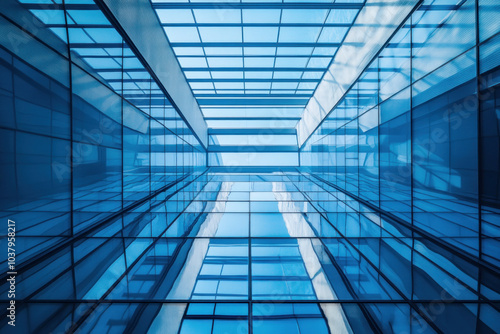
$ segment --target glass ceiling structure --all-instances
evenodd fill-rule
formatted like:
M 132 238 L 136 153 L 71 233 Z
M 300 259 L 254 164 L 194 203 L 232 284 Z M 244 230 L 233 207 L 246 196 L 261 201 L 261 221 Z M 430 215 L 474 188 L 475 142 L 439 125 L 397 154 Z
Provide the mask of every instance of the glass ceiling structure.
M 382 3 L 363 0 L 317 1 L 216 2 L 194 1 L 187 2 L 147 0 L 135 2 L 151 11 L 150 22 L 155 14 L 159 23 L 151 22 L 149 28 L 160 28 L 166 37 L 165 41 L 158 40 L 158 34 L 146 41 L 146 48 L 164 47 L 173 55 L 156 61 L 168 63 L 178 62 L 179 75 L 172 74 L 171 68 L 162 72 L 174 77 L 171 83 L 187 87 L 180 98 L 171 97 L 171 85 L 168 90 L 156 73 L 161 73 L 154 64 L 144 67 L 148 59 L 139 59 L 134 54 L 144 55 L 127 47 L 122 52 L 122 43 L 134 46 L 138 41 L 124 41 L 100 9 L 111 4 L 89 0 L 47 0 L 39 1 L 21 0 L 25 7 L 66 43 L 75 54 L 103 81 L 120 94 L 123 85 L 123 95 L 135 105 L 159 106 L 166 103 L 186 119 L 190 145 L 208 145 L 207 163 L 211 166 L 251 165 L 282 166 L 299 166 L 299 149 L 334 106 L 331 102 L 341 98 L 351 82 L 384 44 L 403 17 L 390 8 L 399 6 L 409 11 L 417 1 L 389 1 Z M 203 117 L 187 117 L 191 107 L 201 110 Z M 379 26 L 380 36 L 366 34 L 373 24 Z M 182 103 L 189 96 L 197 105 L 177 106 L 176 101 Z M 349 60 L 356 57 L 365 59 L 356 59 L 357 69 L 349 65 Z M 168 122 L 175 121 L 174 111 L 172 117 L 166 116 L 161 121 Z M 120 77 L 123 66 L 124 78 Z M 329 91 L 335 92 L 333 99 Z
M 364 4 L 363 0 L 349 1 L 320 1 L 296 2 L 292 1 L 242 2 L 201 2 L 153 1 L 153 5 L 188 82 L 201 108 L 209 129 L 209 152 L 245 151 L 294 152 L 298 150 L 295 128 L 305 108 Z

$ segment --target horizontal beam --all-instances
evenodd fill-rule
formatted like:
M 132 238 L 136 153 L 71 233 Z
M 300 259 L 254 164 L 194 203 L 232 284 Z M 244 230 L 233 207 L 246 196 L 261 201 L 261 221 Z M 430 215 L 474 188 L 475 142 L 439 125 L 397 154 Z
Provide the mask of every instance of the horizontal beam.
M 293 82 L 302 82 L 317 83 L 321 80 L 317 79 L 303 79 L 299 78 L 293 79 L 246 79 L 248 78 L 242 79 L 244 78 L 238 79 L 232 79 L 222 78 L 220 79 L 189 79 L 186 81 L 191 82 L 243 82 L 247 83 L 249 82 L 266 83 L 270 83 Z
M 253 145 L 249 146 L 230 146 L 208 145 L 208 152 L 236 152 L 234 153 L 243 152 L 298 152 L 298 146 L 294 145 L 270 146 L 257 146 Z
M 177 42 L 169 44 L 173 47 L 339 47 L 342 43 L 311 43 L 289 42 L 273 42 L 271 43 L 263 42 L 203 42 Z
M 223 72 L 273 72 L 271 71 L 278 72 L 302 71 L 304 72 L 325 72 L 327 68 L 314 68 L 292 67 L 211 67 L 213 68 L 205 67 L 190 67 L 186 68 L 182 68 L 184 72 L 190 72 L 194 71 L 196 72 L 200 71 Z
M 296 27 L 300 28 L 311 27 L 346 27 L 350 28 L 353 24 L 345 23 L 269 23 L 162 23 L 162 27 Z M 113 26 L 111 24 L 95 23 L 87 23 L 83 24 L 73 23 L 64 24 L 60 23 L 49 23 L 44 26 L 50 28 L 65 28 L 66 26 L 70 28 L 108 28 Z M 442 26 L 442 23 L 430 23 L 424 24 L 419 23 L 419 24 L 406 25 L 404 26 L 418 29 L 429 28 L 434 28 Z M 374 28 L 379 27 L 379 25 L 373 25 Z
M 215 173 L 257 173 L 255 172 L 264 173 L 275 173 L 276 171 L 289 172 L 297 172 L 297 166 L 279 166 L 275 167 L 257 166 L 238 166 L 238 168 L 234 168 L 233 166 L 217 166 L 209 165 L 209 173 L 217 172 Z M 311 300 L 293 300 L 294 303 L 297 302 L 306 304 L 312 302 Z M 254 303 L 261 303 L 262 300 L 255 300 Z M 273 300 L 269 303 L 275 303 L 277 300 Z M 224 300 L 226 301 L 232 302 L 236 300 Z M 280 300 L 280 302 L 284 302 L 284 300 Z M 355 301 L 358 302 L 358 300 Z
M 282 99 L 285 98 L 311 98 L 312 94 L 254 94 L 250 93 L 246 94 L 230 94 L 218 93 L 216 94 L 194 94 L 197 99 L 209 98 L 213 98 L 218 100 L 222 99 L 231 98 L 241 98 L 245 99 L 252 98 L 257 98 L 255 97 L 271 99 L 278 98 Z
M 317 83 L 317 80 L 311 81 L 305 81 L 298 79 L 269 80 L 265 81 L 260 80 L 258 81 L 249 81 L 245 79 L 200 79 L 198 80 L 188 80 L 188 82 L 199 83 L 205 83 L 209 82 L 220 83 L 245 83 L 249 82 L 268 83 L 293 83 L 310 82 Z M 154 80 L 150 79 L 106 79 L 106 82 L 111 83 L 145 83 L 154 82 Z M 256 91 L 269 90 L 272 88 L 251 88 L 253 89 L 245 88 L 224 88 L 222 89 L 237 90 L 241 90 L 243 89 Z M 273 88 L 273 90 L 283 91 L 287 91 L 291 89 L 277 89 Z M 199 89 L 202 90 L 214 90 L 212 89 Z M 362 82 L 368 82 L 366 79 Z M 216 88 L 214 89 L 221 90 L 220 88 Z M 377 80 L 372 81 L 377 83 Z M 293 87 L 292 90 L 296 90 Z
M 127 46 L 122 43 L 75 43 L 71 43 L 71 40 L 69 44 L 70 44 L 71 48 L 120 48 L 125 47 Z
M 304 72 L 323 72 L 327 69 L 323 68 L 305 68 L 293 67 L 289 68 L 281 67 L 275 68 L 269 67 L 265 68 L 245 67 L 247 68 L 239 67 L 233 67 L 229 68 L 219 67 L 211 67 L 213 68 L 205 67 L 194 67 L 190 68 L 184 68 L 183 71 L 186 72 L 197 72 L 201 71 L 222 72 L 261 72 L 288 72 L 292 71 L 295 72 L 299 71 Z M 122 72 L 122 68 L 105 68 L 96 70 L 99 72 Z M 143 68 L 131 68 L 127 69 L 123 69 L 125 73 L 130 72 L 148 72 Z M 279 80 L 277 79 L 271 79 L 274 80 Z M 317 81 L 316 79 L 313 80 Z
M 263 72 L 288 72 L 292 71 L 311 72 L 323 72 L 327 69 L 323 68 L 310 68 L 288 67 L 280 67 L 276 68 L 268 67 L 263 68 L 247 67 L 246 68 L 240 67 L 233 67 L 229 68 L 219 67 L 194 67 L 190 68 L 184 68 L 183 71 L 186 72 L 197 72 L 201 71 L 222 72 Z M 96 70 L 99 72 L 122 72 L 122 68 L 105 68 Z M 128 69 L 124 69 L 124 72 L 146 72 L 145 68 L 130 68 Z
M 359 9 L 363 7 L 362 3 L 311 3 L 304 2 L 302 3 L 153 3 L 153 8 L 158 9 L 224 9 L 284 9 Z M 99 8 L 94 4 L 84 4 L 68 3 L 64 4 L 44 3 L 29 3 L 21 5 L 26 9 L 47 10 L 61 10 L 65 8 L 68 10 L 96 10 Z M 422 5 L 416 11 L 448 11 L 460 9 L 461 4 L 455 5 L 449 4 L 437 5 L 434 4 L 430 5 Z
M 291 72 L 289 71 L 295 72 L 299 71 L 304 72 L 322 72 L 326 69 L 314 68 L 307 68 L 289 67 L 291 68 L 279 67 L 274 68 L 270 67 L 265 67 L 259 68 L 253 67 L 249 68 L 237 67 L 226 68 L 220 67 L 216 67 L 212 68 L 208 67 L 193 67 L 189 68 L 185 68 L 184 72 L 206 71 L 217 72 L 225 72 L 234 71 L 243 72 L 241 71 L 250 72 Z M 384 72 L 393 73 L 391 72 L 399 73 L 405 70 L 392 67 L 379 67 L 377 68 L 369 68 L 364 72 Z M 122 68 L 101 68 L 96 71 L 99 72 L 122 72 Z M 130 68 L 124 70 L 125 73 L 130 72 L 138 73 L 143 72 L 148 72 L 143 68 Z M 283 80 L 281 79 L 244 79 L 245 81 L 250 80 L 261 80 L 267 82 L 277 80 Z M 313 82 L 319 81 L 319 79 L 301 79 L 299 80 L 306 82 L 310 80 Z M 208 79 L 209 81 L 218 80 L 227 80 L 225 79 Z M 190 79 L 194 81 L 198 79 Z M 294 80 L 292 79 L 284 79 L 287 80 Z
M 363 7 L 364 3 L 335 3 L 313 2 L 307 2 L 299 2 L 293 3 L 289 2 L 285 3 L 279 2 L 253 2 L 233 3 L 224 2 L 182 3 L 160 2 L 153 2 L 153 8 L 158 9 L 215 9 L 219 10 L 228 9 L 359 9 Z
M 22 4 L 23 7 L 27 9 L 44 10 L 65 10 L 63 9 L 72 10 L 99 10 L 99 8 L 96 4 L 92 3 L 84 4 L 68 4 L 68 3 L 64 5 L 61 3 L 25 3 L 27 4 Z
M 218 129 L 208 128 L 208 135 L 244 135 L 253 134 L 262 135 L 266 134 L 279 135 L 291 135 L 289 134 L 296 135 L 296 128 L 283 128 L 267 129 L 255 128 L 233 129 Z
M 209 106 L 220 105 L 229 106 L 227 105 L 236 106 L 264 105 L 281 106 L 304 106 L 308 103 L 309 99 L 283 100 L 274 100 L 252 99 L 210 99 L 204 98 L 206 99 L 198 99 L 199 106 Z
M 334 55 L 324 55 L 318 54 L 314 55 L 306 54 L 282 54 L 284 55 L 278 54 L 277 55 L 255 54 L 247 55 L 242 53 L 240 54 L 214 54 L 203 56 L 205 55 L 199 55 L 194 54 L 190 55 L 178 55 L 178 57 L 189 58 L 194 58 L 207 57 L 209 58 L 214 57 L 235 58 L 239 58 L 243 57 L 248 58 L 301 58 L 307 59 L 314 58 L 330 58 Z M 395 58 L 392 55 L 391 58 Z M 399 44 L 396 44 L 396 48 L 397 46 Z
M 125 96 L 131 98 L 145 98 L 149 99 L 151 96 L 151 99 L 155 100 L 159 100 L 163 101 L 164 97 L 164 95 L 162 94 L 156 94 L 154 93 L 150 95 L 149 94 L 145 94 L 137 93 L 139 94 L 131 93 L 126 93 L 130 90 L 126 90 L 123 94 Z M 168 108 L 168 105 L 167 106 Z
M 342 45 L 339 43 L 280 43 L 282 42 L 274 43 L 244 43 L 218 42 L 208 43 L 192 42 L 182 43 L 178 42 L 169 44 L 173 47 L 246 47 L 338 47 Z M 122 48 L 122 43 L 92 43 L 70 43 L 72 48 Z M 395 43 L 387 45 L 388 48 L 409 48 L 410 44 L 400 44 Z M 415 42 L 411 44 L 414 47 L 422 47 L 424 44 L 429 45 L 429 43 L 421 43 Z M 344 45 L 361 47 L 363 45 L 359 43 L 344 43 Z M 211 57 L 222 57 L 220 56 L 208 56 Z M 262 57 L 266 57 L 266 55 L 262 55 Z M 437 25 L 432 26 L 436 27 Z
M 352 27 L 352 23 L 281 23 L 162 23 L 162 27 L 222 27 L 220 28 L 231 27 L 235 28 L 242 27 L 289 27 L 298 28 L 319 27 L 348 28 Z M 434 28 L 442 26 L 442 22 L 438 23 L 416 24 L 409 24 L 404 26 L 419 29 L 430 28 Z M 381 26 L 377 24 L 367 24 L 364 26 L 369 27 L 377 28 Z M 65 27 L 65 25 L 57 24 L 53 24 L 54 27 Z M 85 27 L 85 25 L 71 24 L 74 27 Z M 94 25 L 90 24 L 88 25 L 94 27 Z
M 165 27 L 297 27 L 301 28 L 306 27 L 343 27 L 347 28 L 351 27 L 351 23 L 288 23 L 162 23 L 161 25 Z
M 160 107 L 163 107 L 163 99 L 151 99 L 151 104 L 150 102 L 149 96 L 145 95 L 133 97 L 129 97 L 128 95 L 124 95 L 129 102 L 136 104 L 140 106 L 144 105 L 148 105 Z M 201 98 L 199 99 L 212 101 L 210 106 L 221 104 L 225 106 L 234 104 L 235 99 L 231 97 L 226 97 L 226 95 L 210 95 L 209 97 Z M 277 106 L 276 105 L 284 107 L 292 103 L 286 103 L 290 100 L 287 100 L 295 98 L 295 95 L 290 95 L 290 97 L 284 97 L 282 98 L 262 100 L 261 96 L 262 103 L 256 105 L 260 106 L 271 105 Z M 248 95 L 243 95 L 239 98 L 240 102 L 237 103 L 238 107 L 242 106 L 253 105 L 253 101 L 258 100 L 254 98 L 259 96 L 256 94 L 246 94 Z M 265 95 L 265 97 L 269 97 L 269 95 Z M 294 105 L 295 109 L 298 105 Z M 304 99 L 300 100 L 303 102 Z
M 255 117 L 250 116 L 246 117 L 205 117 L 205 120 L 222 120 L 226 121 L 239 120 L 266 120 L 270 121 L 277 120 L 275 121 L 286 120 L 300 120 L 300 117 Z

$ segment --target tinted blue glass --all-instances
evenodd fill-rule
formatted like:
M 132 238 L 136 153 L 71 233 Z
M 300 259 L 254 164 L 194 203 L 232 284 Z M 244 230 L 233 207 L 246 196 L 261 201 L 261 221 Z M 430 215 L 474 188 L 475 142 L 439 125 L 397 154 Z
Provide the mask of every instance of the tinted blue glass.
M 47 236 L 68 235 L 71 231 L 71 201 L 70 192 L 71 178 L 69 165 L 71 144 L 68 140 L 70 136 L 70 111 L 68 82 L 69 78 L 68 63 L 64 58 L 54 53 L 47 54 L 60 68 L 52 73 L 48 71 L 40 71 L 1 47 L 0 67 L 2 74 L 2 84 L 0 88 L 1 103 L 2 170 L 1 183 L 3 188 L 1 206 L 2 216 L 17 218 L 32 216 L 18 233 L 27 236 Z M 33 240 L 32 247 L 47 248 L 39 241 Z M 25 210 L 30 210 L 29 215 Z
M 380 125 L 380 204 L 382 209 L 389 211 L 401 218 L 407 221 L 411 221 L 411 188 L 411 177 L 412 173 L 411 166 L 411 129 L 410 112 L 404 114 L 396 117 Z M 399 107 L 390 105 L 390 100 L 381 105 L 381 113 L 390 113 L 392 109 Z
M 184 75 L 167 72 L 180 86 L 185 78 L 209 126 L 207 150 L 176 103 L 175 92 L 164 87 L 155 67 L 129 43 L 135 40 L 118 32 L 129 29 L 112 11 L 100 11 L 111 2 L 96 4 L 89 0 L 44 1 L 8 0 L 0 11 L 0 145 L 1 176 L 0 213 L 5 221 L 16 220 L 16 313 L 19 332 L 144 333 L 399 333 L 498 332 L 500 271 L 499 248 L 499 184 L 498 27 L 494 19 L 497 11 L 492 1 L 424 1 L 401 26 L 331 111 L 302 147 L 297 147 L 297 122 L 346 34 L 372 1 L 327 2 L 181 2 L 153 0 L 148 6 L 151 26 L 166 32 Z M 0 299 L 8 304 L 9 272 L 1 275 Z M 0 236 L 1 247 L 9 246 L 5 228 Z M 13 331 L 4 321 L 0 333 Z M 14 43 L 11 36 L 23 36 L 22 43 Z M 8 252 L 0 261 L 8 269 Z M 233 167 L 207 169 L 208 165 Z

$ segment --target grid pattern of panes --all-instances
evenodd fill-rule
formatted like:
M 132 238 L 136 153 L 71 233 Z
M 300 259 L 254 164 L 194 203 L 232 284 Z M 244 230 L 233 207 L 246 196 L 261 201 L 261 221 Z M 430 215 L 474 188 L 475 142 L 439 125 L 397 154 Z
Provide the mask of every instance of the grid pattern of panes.
M 38 253 L 30 256 L 41 261 L 25 267 L 17 286 L 19 297 L 27 301 L 17 309 L 21 332 L 62 331 L 85 333 L 110 332 L 159 333 L 288 333 L 406 333 L 499 332 L 498 272 L 489 267 L 456 254 L 447 247 L 374 210 L 326 183 L 306 174 L 288 172 L 264 174 L 247 173 L 239 174 L 205 173 L 185 183 L 174 192 L 155 196 L 151 203 L 122 213 L 120 218 L 108 221 L 83 234 L 71 243 L 65 243 L 43 258 Z M 35 237 L 23 236 L 20 240 L 28 240 Z
M 1 182 L 1 217 L 17 221 L 16 331 L 23 333 L 61 332 L 96 333 L 374 333 L 500 333 L 499 191 L 498 50 L 500 29 L 495 0 L 469 0 L 450 5 L 449 1 L 426 2 L 408 21 L 303 148 L 302 161 L 311 171 L 228 174 L 205 171 L 206 153 L 165 95 L 95 5 L 85 0 L 16 2 L 5 0 L 7 10 L 0 11 L 0 25 L 8 33 L 0 34 Z M 239 133 L 240 139 L 224 129 L 212 129 L 211 136 L 231 143 L 240 140 L 255 146 L 253 128 Z M 0 300 L 5 303 L 9 285 L 5 271 L 0 276 Z M 0 333 L 12 329 L 3 321 Z M 292 136 L 286 126 L 278 133 Z M 270 167 L 273 161 L 262 159 L 261 163 Z M 280 152 L 268 153 L 281 160 Z
M 298 165 L 296 133 L 289 135 L 276 131 L 271 135 L 258 132 L 251 141 L 247 136 L 237 136 L 240 128 L 266 130 L 294 129 L 305 107 L 354 21 L 359 11 L 364 5 L 364 1 L 310 1 L 306 2 L 284 1 L 261 2 L 245 1 L 192 1 L 186 2 L 153 0 L 152 3 L 189 84 L 202 110 L 209 129 L 233 130 L 228 136 L 218 133 L 210 136 L 210 152 L 209 163 L 213 165 L 232 165 L 232 156 L 243 165 L 259 165 L 261 160 L 272 160 L 272 154 L 260 154 L 246 162 L 241 152 L 280 152 L 284 159 L 277 159 L 275 163 L 286 165 Z M 242 150 L 242 146 L 250 147 Z
M 494 266 L 499 266 L 500 207 L 499 130 L 498 96 L 500 60 L 500 32 L 498 3 L 486 0 L 468 0 L 450 6 L 448 1 L 425 1 L 388 44 L 303 147 L 301 153 L 301 165 L 310 167 L 313 174 L 373 206 L 390 213 L 396 218 L 448 243 L 450 247 Z
M 135 106 L 170 128 L 185 127 L 175 133 L 188 144 L 199 150 L 203 150 L 194 134 L 181 120 L 177 111 L 173 108 L 168 100 L 141 62 L 125 43 L 120 35 L 97 6 L 93 0 L 66 1 L 58 0 L 37 1 L 25 0 L 20 0 L 24 8 L 35 16 L 33 26 L 40 25 L 56 34 L 64 43 L 68 43 L 71 53 L 75 56 L 73 61 L 96 76 L 99 80 Z
M 126 225 L 131 223 L 119 218 L 122 211 L 132 207 L 141 210 L 151 205 L 151 198 L 159 193 L 167 196 L 206 169 L 206 152 L 166 97 L 119 35 L 93 3 L 79 1 L 79 6 L 52 2 L 45 3 L 8 0 L 0 16 L 5 38 L 0 39 L 0 141 L 2 145 L 0 182 L 2 189 L 0 200 L 0 214 L 2 218 L 22 221 L 16 232 L 22 241 L 17 259 L 21 270 L 24 263 L 33 263 L 32 255 L 50 253 L 54 248 L 73 243 L 82 233 L 90 231 L 108 220 L 117 220 Z M 22 279 L 43 281 L 52 274 L 40 273 L 27 274 Z M 6 265 L 6 258 L 2 258 L 2 264 Z

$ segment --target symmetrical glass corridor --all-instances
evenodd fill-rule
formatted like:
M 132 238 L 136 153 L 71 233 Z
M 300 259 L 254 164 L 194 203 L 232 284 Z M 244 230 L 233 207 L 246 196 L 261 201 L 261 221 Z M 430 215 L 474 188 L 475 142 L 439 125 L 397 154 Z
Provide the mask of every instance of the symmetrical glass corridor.
M 50 255 L 32 254 L 37 261 L 20 278 L 18 288 L 29 302 L 17 314 L 30 332 L 175 333 L 449 333 L 499 332 L 497 310 L 487 301 L 499 293 L 498 277 L 495 272 L 456 253 L 438 239 L 429 238 L 357 201 L 311 175 L 297 172 L 253 173 L 206 173 L 202 174 L 168 197 L 161 194 L 150 199 L 151 206 L 138 207 L 102 224 L 71 242 L 63 241 Z
M 500 333 L 500 3 L 496 0 L 0 0 L 0 220 L 0 333 L 310 334 L 345 334 Z

